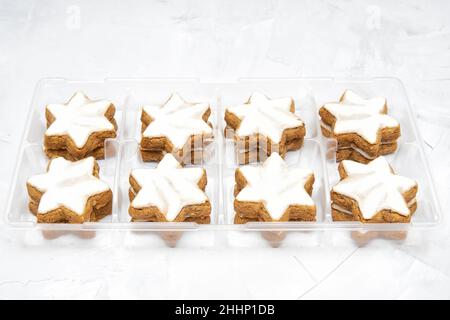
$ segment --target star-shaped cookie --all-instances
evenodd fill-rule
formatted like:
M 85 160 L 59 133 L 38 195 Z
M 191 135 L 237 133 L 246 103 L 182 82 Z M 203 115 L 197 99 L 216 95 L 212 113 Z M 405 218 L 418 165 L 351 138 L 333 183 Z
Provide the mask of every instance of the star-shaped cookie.
M 208 198 L 204 191 L 207 183 L 207 175 L 204 169 L 195 167 L 183 168 L 172 154 L 166 154 L 155 169 L 133 169 L 130 175 L 130 202 L 129 213 L 134 221 L 174 222 L 191 221 L 202 223 L 209 223 L 210 219 L 211 206 Z
M 114 119 L 115 107 L 110 101 L 104 100 L 90 100 L 83 92 L 76 92 L 66 104 L 47 104 L 46 109 L 47 128 L 44 138 L 44 145 L 47 155 L 51 157 L 59 155 L 62 155 L 69 159 L 75 160 L 83 158 L 91 154 L 101 159 L 104 154 L 97 149 L 103 150 L 104 139 L 116 137 L 116 123 Z
M 327 137 L 333 137 L 337 139 L 338 145 L 338 149 L 337 160 L 350 159 L 365 163 L 375 158 L 380 155 L 391 153 L 395 151 L 397 147 L 397 140 L 400 135 L 400 126 L 397 120 L 387 115 L 387 106 L 386 99 L 381 97 L 370 99 L 364 99 L 351 90 L 346 90 L 342 96 L 339 102 L 327 103 L 320 108 L 319 112 L 321 119 L 321 125 L 322 133 Z
M 304 124 L 294 112 L 295 108 L 293 98 L 286 98 L 270 99 L 262 93 L 254 92 L 245 104 L 239 105 L 226 108 L 225 119 L 227 126 L 233 130 L 237 152 L 244 153 L 259 153 L 260 150 L 269 155 L 273 152 L 278 152 L 283 158 L 287 151 L 299 149 L 302 145 L 305 134 L 305 128 Z M 240 163 L 247 163 L 251 161 L 248 157 L 244 157 Z
M 288 167 L 278 153 L 274 152 L 265 160 L 263 164 L 255 166 L 251 165 L 242 166 L 236 170 L 235 177 L 236 182 L 234 207 L 236 212 L 235 223 L 243 223 L 249 221 L 315 221 L 316 208 L 311 196 L 314 180 L 314 175 L 312 171 L 305 169 Z
M 50 223 L 62 222 L 73 223 L 82 223 L 86 221 L 95 221 L 111 213 L 112 193 L 107 183 L 104 182 L 98 178 L 99 169 L 96 161 L 92 156 L 75 162 L 69 161 L 61 157 L 51 159 L 46 173 L 36 175 L 29 178 L 27 182 L 27 188 L 30 199 L 29 208 L 37 217 L 37 222 Z
M 367 164 L 363 164 L 349 160 L 342 161 L 339 165 L 339 171 L 341 179 L 332 189 L 331 194 L 333 220 L 358 220 L 362 222 L 409 222 L 417 206 L 416 195 L 418 187 L 417 182 L 412 179 L 395 174 L 387 161 L 384 157 L 379 157 Z
M 211 111 L 209 103 L 204 102 L 200 103 L 193 103 L 185 101 L 179 94 L 175 93 L 162 105 L 152 106 L 144 106 L 142 109 L 141 122 L 142 120 L 142 136 L 140 146 L 144 161 L 157 161 L 161 160 L 165 153 L 171 153 L 175 155 L 178 160 L 181 160 L 192 151 L 202 149 L 208 141 L 205 141 L 212 138 L 212 126 L 207 122 Z

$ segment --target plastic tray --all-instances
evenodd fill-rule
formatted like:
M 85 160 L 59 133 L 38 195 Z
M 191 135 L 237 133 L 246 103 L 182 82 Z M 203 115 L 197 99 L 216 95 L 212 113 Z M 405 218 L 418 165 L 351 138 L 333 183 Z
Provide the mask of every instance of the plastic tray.
M 239 246 L 266 241 L 275 246 L 285 243 L 304 244 L 331 243 L 338 231 L 342 231 L 358 242 L 364 243 L 378 237 L 403 241 L 407 232 L 413 230 L 425 230 L 438 225 L 441 220 L 441 211 L 422 146 L 422 141 L 416 126 L 414 116 L 400 80 L 392 78 L 377 78 L 362 80 L 339 80 L 328 78 L 296 79 L 242 79 L 228 82 L 201 81 L 197 79 L 107 79 L 99 81 L 75 81 L 63 79 L 42 79 L 36 87 L 18 156 L 5 217 L 10 226 L 32 230 L 75 232 L 107 230 L 111 229 L 132 232 L 146 232 L 156 234 L 167 242 L 177 243 L 182 234 L 183 241 L 194 240 L 193 244 L 212 245 L 225 243 Z M 318 110 L 323 103 L 336 100 L 345 89 L 352 89 L 364 96 L 386 96 L 389 107 L 389 114 L 400 121 L 402 133 L 397 152 L 386 157 L 397 173 L 416 179 L 419 185 L 417 210 L 409 224 L 364 224 L 357 222 L 332 222 L 329 190 L 338 180 L 337 164 L 335 160 L 335 141 L 321 137 Z M 313 197 L 317 207 L 317 222 L 257 223 L 253 222 L 242 225 L 233 224 L 234 211 L 233 206 L 234 171 L 238 167 L 233 141 L 224 137 L 224 122 L 223 118 L 225 106 L 244 102 L 253 91 L 259 91 L 271 97 L 291 96 L 295 99 L 296 112 L 305 123 L 307 132 L 303 147 L 298 151 L 288 152 L 285 160 L 291 166 L 306 166 L 312 168 L 315 174 Z M 208 145 L 202 166 L 206 169 L 208 177 L 207 193 L 212 204 L 211 224 L 131 222 L 128 213 L 128 178 L 131 168 L 154 167 L 155 163 L 142 163 L 138 149 L 140 126 L 140 107 L 145 104 L 163 102 L 171 92 L 178 92 L 188 100 L 208 100 L 211 104 L 212 112 L 210 119 L 214 127 L 214 140 Z M 110 184 L 114 194 L 113 213 L 101 221 L 81 224 L 37 224 L 35 218 L 27 209 L 28 198 L 25 186 L 27 178 L 35 174 L 44 172 L 48 161 L 42 149 L 42 143 L 45 127 L 44 106 L 48 103 L 65 101 L 77 90 L 83 90 L 90 98 L 103 98 L 112 100 L 116 106 L 116 119 L 119 126 L 118 137 L 105 142 L 106 152 L 105 160 L 100 160 L 100 177 Z

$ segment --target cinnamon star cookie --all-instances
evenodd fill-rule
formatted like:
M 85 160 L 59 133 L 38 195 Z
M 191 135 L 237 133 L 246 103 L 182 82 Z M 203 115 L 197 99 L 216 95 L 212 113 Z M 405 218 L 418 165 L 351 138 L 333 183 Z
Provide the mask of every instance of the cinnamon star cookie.
M 336 160 L 340 161 L 345 159 L 354 160 L 359 162 L 366 163 L 381 155 L 392 153 L 397 149 L 397 140 L 400 136 L 400 126 L 397 120 L 387 115 L 387 104 L 386 99 L 381 97 L 369 99 L 364 99 L 350 90 L 346 90 L 338 102 L 327 103 L 320 108 L 319 114 L 321 118 L 321 130 L 323 135 L 337 140 L 337 149 Z
M 36 215 L 38 223 L 82 223 L 88 221 L 96 221 L 111 213 L 112 209 L 112 193 L 108 184 L 99 179 L 99 168 L 97 162 L 92 156 L 75 162 L 68 161 L 61 157 L 51 159 L 46 173 L 36 175 L 29 178 L 27 182 L 27 188 L 30 199 L 29 205 L 30 211 Z
M 134 221 L 173 222 L 185 222 L 210 223 L 210 218 L 211 206 L 208 198 L 205 192 L 207 181 L 207 177 L 205 169 L 192 167 L 184 169 L 172 154 L 166 154 L 155 169 L 136 169 L 132 170 L 129 179 L 131 187 L 129 190 L 130 202 L 129 213 Z
M 278 153 L 274 152 L 267 158 L 263 164 L 257 165 L 248 165 L 238 168 L 235 173 L 235 181 L 236 179 L 234 208 L 236 213 L 235 218 L 235 223 L 243 223 L 251 221 L 315 221 L 316 217 L 316 207 L 311 197 L 314 180 L 314 175 L 311 170 L 299 168 L 289 168 Z
M 208 142 L 212 139 L 213 132 L 212 125 L 207 121 L 211 112 L 209 103 L 204 102 L 200 103 L 187 102 L 179 94 L 175 93 L 162 105 L 150 106 L 144 106 L 142 109 L 141 122 L 142 120 L 142 136 L 140 144 L 140 149 L 143 161 L 160 161 L 166 153 L 170 153 L 174 155 L 177 160 L 183 163 L 198 163 L 202 161 L 203 150 Z
M 367 164 L 363 164 L 349 160 L 342 161 L 339 165 L 339 172 L 341 179 L 331 190 L 331 204 L 333 220 L 341 221 L 354 220 L 364 222 L 409 222 L 417 207 L 416 196 L 418 188 L 417 182 L 412 179 L 395 174 L 388 162 L 384 157 L 379 157 Z
M 261 93 L 255 92 L 250 97 L 246 103 L 235 106 L 227 107 L 225 113 L 225 120 L 227 124 L 226 132 L 226 136 L 229 136 L 228 131 L 234 136 L 235 146 L 238 157 L 238 162 L 245 164 L 250 162 L 263 160 L 273 152 L 278 152 L 283 158 L 288 150 L 298 150 L 302 146 L 305 133 L 305 127 L 303 121 L 294 113 L 295 109 L 293 98 L 284 98 L 270 99 Z
M 104 158 L 104 139 L 116 137 L 116 132 L 117 126 L 114 117 L 115 111 L 115 107 L 110 101 L 104 100 L 90 100 L 83 92 L 76 92 L 68 102 L 64 104 L 47 104 L 45 114 L 47 122 L 47 128 L 44 138 L 44 145 L 45 153 L 51 158 L 61 156 L 69 160 L 78 160 L 89 156 L 93 156 L 98 159 Z

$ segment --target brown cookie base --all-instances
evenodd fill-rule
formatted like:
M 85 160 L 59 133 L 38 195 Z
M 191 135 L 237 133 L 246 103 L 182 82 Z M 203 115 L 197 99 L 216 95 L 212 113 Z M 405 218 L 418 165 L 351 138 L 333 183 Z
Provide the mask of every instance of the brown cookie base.
M 359 219 L 357 215 L 351 214 L 347 212 L 342 211 L 335 209 L 332 208 L 331 210 L 332 216 L 333 221 L 359 221 Z
M 45 154 L 51 159 L 58 157 L 62 157 L 70 161 L 74 161 L 81 160 L 76 157 L 75 157 L 65 149 L 44 149 Z M 105 152 L 104 147 L 103 145 L 89 152 L 85 155 L 85 157 L 89 157 L 91 156 L 98 160 L 103 160 L 105 157 Z
M 65 207 L 61 207 L 44 214 L 38 213 L 39 202 L 31 200 L 29 203 L 29 209 L 37 218 L 37 223 L 65 223 L 80 224 L 86 222 L 95 222 L 100 220 L 112 213 L 112 193 L 109 189 L 108 191 L 98 194 L 89 198 L 85 212 L 81 215 Z
M 234 224 L 244 224 L 248 222 L 268 222 L 268 221 L 266 221 L 260 217 L 249 217 L 245 215 L 242 215 L 235 213 L 234 220 L 233 219 Z M 310 216 L 300 216 L 300 215 L 294 218 L 290 217 L 289 222 L 312 222 L 316 221 L 316 217 L 314 213 L 314 216 L 308 215 Z M 273 222 L 274 221 L 270 221 L 269 222 Z
M 244 219 L 250 219 L 250 221 L 258 221 L 271 222 L 278 221 L 282 222 L 291 221 L 316 221 L 316 210 L 314 206 L 309 206 L 291 205 L 285 212 L 282 217 L 278 220 L 274 220 L 261 202 L 247 202 L 235 200 L 234 203 L 234 208 L 237 216 Z
M 377 157 L 367 157 L 367 155 L 361 153 L 357 150 L 350 146 L 351 147 L 346 147 L 336 150 L 336 161 L 339 162 L 343 160 L 351 160 L 366 164 L 375 159 Z M 378 156 L 385 155 L 393 153 L 397 150 L 397 141 L 389 143 L 384 143 L 380 145 L 379 154 Z
M 235 214 L 234 219 L 234 224 L 244 224 L 248 222 L 260 222 L 261 220 L 257 217 L 252 218 L 239 215 L 240 214 Z
M 357 212 L 351 214 L 347 212 L 342 211 L 338 209 L 332 209 L 332 217 L 333 221 L 358 221 L 364 223 L 409 223 L 413 214 L 417 208 L 417 203 L 415 202 L 409 207 L 411 214 L 410 216 L 404 216 L 390 210 L 383 210 L 379 212 L 373 217 L 370 219 L 364 219 L 358 210 L 354 210 Z M 350 197 L 349 200 L 353 200 Z
M 170 222 L 185 222 L 191 220 L 201 219 L 205 219 L 210 216 L 211 208 L 210 202 L 206 201 L 205 203 L 201 204 L 186 206 L 182 209 L 175 219 Z M 132 218 L 132 221 L 142 221 L 165 222 L 169 222 L 157 207 L 154 206 L 145 208 L 134 208 L 130 206 L 129 210 L 129 214 Z
M 210 216 L 205 216 L 203 217 L 188 217 L 184 220 L 181 222 L 191 222 L 199 224 L 210 224 L 211 219 Z M 155 216 L 151 217 L 150 217 L 143 219 L 139 219 L 133 218 L 132 217 L 131 222 L 162 222 Z

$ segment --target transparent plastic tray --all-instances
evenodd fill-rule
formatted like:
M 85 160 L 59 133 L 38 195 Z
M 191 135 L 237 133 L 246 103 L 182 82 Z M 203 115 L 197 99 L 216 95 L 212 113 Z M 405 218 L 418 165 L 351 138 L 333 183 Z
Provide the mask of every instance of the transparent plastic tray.
M 225 82 L 201 81 L 197 79 L 107 79 L 99 81 L 77 81 L 58 79 L 42 79 L 36 87 L 18 155 L 5 217 L 9 225 L 18 228 L 47 231 L 72 232 L 111 230 L 155 234 L 168 243 L 176 243 L 182 238 L 195 244 L 209 245 L 226 244 L 244 246 L 266 242 L 274 246 L 290 242 L 297 245 L 332 243 L 338 231 L 363 244 L 374 238 L 383 238 L 403 241 L 410 230 L 426 230 L 438 225 L 441 220 L 441 211 L 422 146 L 422 141 L 416 126 L 414 116 L 401 81 L 393 78 L 377 78 L 361 80 L 338 80 L 330 78 L 272 79 L 243 79 Z M 383 96 L 387 98 L 390 114 L 400 122 L 402 134 L 397 152 L 386 157 L 397 173 L 416 179 L 420 185 L 417 197 L 418 208 L 409 224 L 364 224 L 357 222 L 332 222 L 329 190 L 339 179 L 335 157 L 335 141 L 321 137 L 318 110 L 323 103 L 337 100 L 345 89 L 352 89 L 366 97 Z M 224 136 L 224 110 L 226 106 L 244 102 L 255 90 L 272 97 L 292 96 L 295 100 L 296 112 L 306 124 L 306 134 L 304 145 L 300 150 L 288 152 L 285 160 L 289 166 L 309 166 L 315 173 L 313 197 L 317 207 L 317 222 L 251 223 L 241 225 L 233 224 L 234 213 L 233 204 L 234 171 L 238 167 L 233 141 Z M 141 105 L 162 103 L 173 92 L 178 92 L 188 100 L 206 100 L 210 102 L 212 111 L 210 119 L 214 127 L 214 138 L 207 148 L 205 158 L 201 165 L 207 170 L 208 182 L 206 190 L 212 205 L 211 224 L 131 222 L 128 213 L 128 179 L 131 168 L 154 167 L 156 163 L 143 163 L 138 150 L 141 123 L 139 119 Z M 109 183 L 113 191 L 113 214 L 100 221 L 81 224 L 38 224 L 35 217 L 28 210 L 28 197 L 25 185 L 28 177 L 45 171 L 48 160 L 42 150 L 42 145 L 45 128 L 44 108 L 47 103 L 66 101 L 76 90 L 82 90 L 91 98 L 105 98 L 113 101 L 116 106 L 116 119 L 119 127 L 117 138 L 105 141 L 106 158 L 99 161 L 101 178 Z

